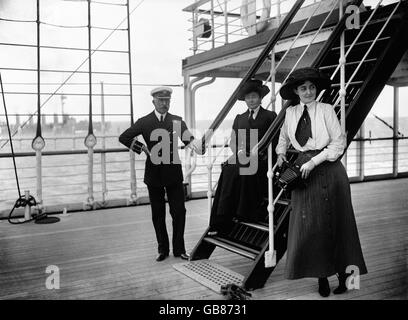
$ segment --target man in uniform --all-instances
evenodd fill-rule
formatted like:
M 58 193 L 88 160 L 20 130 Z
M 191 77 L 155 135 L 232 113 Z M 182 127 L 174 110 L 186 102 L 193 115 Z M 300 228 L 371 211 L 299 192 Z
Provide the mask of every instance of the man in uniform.
M 129 128 L 122 133 L 119 138 L 120 143 L 139 154 L 143 151 L 147 156 L 145 166 L 144 182 L 147 186 L 151 205 L 152 218 L 158 244 L 158 255 L 155 261 L 163 261 L 169 254 L 169 240 L 166 228 L 165 192 L 167 195 L 173 227 L 172 247 L 174 256 L 186 260 L 190 257 L 186 254 L 184 240 L 185 219 L 186 215 L 182 168 L 178 152 L 178 137 L 186 145 L 201 153 L 199 149 L 200 141 L 194 139 L 181 117 L 169 113 L 170 102 L 172 89 L 167 87 L 157 87 L 150 92 L 153 98 L 154 111 L 139 119 Z M 142 135 L 147 146 L 136 140 L 138 135 Z

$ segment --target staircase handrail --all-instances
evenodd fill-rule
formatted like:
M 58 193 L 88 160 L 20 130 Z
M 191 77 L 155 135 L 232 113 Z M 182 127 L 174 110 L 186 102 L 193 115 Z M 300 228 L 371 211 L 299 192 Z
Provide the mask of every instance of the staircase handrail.
M 286 101 L 281 110 L 275 119 L 257 145 L 254 146 L 253 150 L 259 153 L 265 152 L 265 150 L 279 132 L 278 128 L 279 129 L 282 125 L 285 118 L 286 109 L 292 105 L 292 100 Z M 318 67 L 326 56 L 329 48 L 333 46 L 334 41 L 338 38 L 339 35 L 344 29 L 347 18 L 352 14 L 350 13 L 345 13 L 342 17 L 331 34 L 331 35 L 317 56 L 314 60 L 311 65 L 313 67 Z M 363 0 L 356 0 L 349 3 L 352 5 L 360 6 Z
M 376 37 L 372 42 L 369 48 L 366 52 L 365 54 L 349 79 L 345 86 L 345 89 L 347 89 L 362 65 L 365 61 L 368 55 L 371 51 L 375 44 L 377 43 L 378 39 L 386 28 L 394 15 L 396 11 L 400 5 L 404 0 L 399 0 L 385 22 L 381 29 L 378 33 Z M 333 104 L 333 108 L 335 108 L 340 101 L 340 95 Z
M 297 0 L 278 28 L 277 30 L 269 40 L 260 54 L 256 60 L 241 81 L 210 126 L 209 129 L 207 129 L 202 138 L 203 149 L 210 140 L 214 132 L 220 125 L 237 100 L 238 93 L 242 88 L 245 83 L 254 76 L 257 70 L 259 69 L 271 50 L 276 44 L 285 30 L 286 30 L 292 20 L 304 2 L 306 0 Z

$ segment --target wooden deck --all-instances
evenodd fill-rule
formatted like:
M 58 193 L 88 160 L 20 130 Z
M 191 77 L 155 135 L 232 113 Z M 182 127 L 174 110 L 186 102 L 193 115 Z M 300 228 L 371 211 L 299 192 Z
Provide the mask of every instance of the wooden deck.
M 44 225 L 35 224 L 11 225 L 5 220 L 0 221 L 0 299 L 187 299 L 198 299 L 221 300 L 225 298 L 175 270 L 172 265 L 183 261 L 171 256 L 163 262 L 155 262 L 156 243 L 148 205 L 128 208 L 122 208 L 69 214 L 56 224 Z M 408 263 L 408 178 L 384 181 L 352 184 L 352 193 L 360 237 L 369 273 L 361 277 L 360 289 L 338 296 L 331 295 L 328 299 L 408 299 L 407 267 Z M 287 280 L 283 278 L 284 257 L 264 287 L 252 292 L 252 300 L 275 299 L 319 299 L 315 279 Z M 187 202 L 186 246 L 188 250 L 192 249 L 207 226 L 206 199 Z M 211 259 L 239 273 L 244 273 L 249 269 L 250 261 L 217 248 Z M 58 266 L 60 273 L 60 289 L 48 290 L 45 285 L 48 275 L 45 268 L 50 265 Z M 333 276 L 330 281 L 333 288 L 338 282 Z M 168 225 L 171 233 L 171 223 L 168 215 Z

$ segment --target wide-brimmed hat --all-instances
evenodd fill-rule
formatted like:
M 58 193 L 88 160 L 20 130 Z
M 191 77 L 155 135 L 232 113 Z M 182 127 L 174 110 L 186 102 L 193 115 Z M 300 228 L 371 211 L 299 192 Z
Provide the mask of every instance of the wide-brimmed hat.
M 331 85 L 331 81 L 329 77 L 319 71 L 317 68 L 307 67 L 294 70 L 282 86 L 280 90 L 280 94 L 283 99 L 288 100 L 293 100 L 298 99 L 298 97 L 293 90 L 299 85 L 303 83 L 308 80 L 312 82 L 316 85 L 317 89 L 317 94 L 324 89 L 329 89 Z
M 253 92 L 257 92 L 260 96 L 261 99 L 269 93 L 269 88 L 263 84 L 261 80 L 254 79 L 250 79 L 242 86 L 241 90 L 239 90 L 238 94 L 237 99 L 242 101 L 245 100 L 245 96 L 249 93 Z
M 165 99 L 170 99 L 173 90 L 171 88 L 167 87 L 156 87 L 158 88 L 154 88 L 151 92 L 151 94 L 153 97 Z

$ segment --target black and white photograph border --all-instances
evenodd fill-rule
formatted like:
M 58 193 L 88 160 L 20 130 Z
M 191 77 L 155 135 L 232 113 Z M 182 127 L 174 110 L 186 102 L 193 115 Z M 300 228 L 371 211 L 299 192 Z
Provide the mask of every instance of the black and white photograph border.
M 408 300 L 408 41 L 408 0 L 173 0 L 1 0 L 0 5 L 0 283 L 0 300 L 143 300 L 153 319 L 185 318 L 232 315 L 243 318 L 268 309 L 267 300 Z M 310 123 L 305 143 L 300 143 L 299 133 L 302 121 Z M 319 76 L 298 76 L 301 70 L 315 70 Z M 256 164 L 256 173 L 242 174 L 249 164 Z

